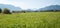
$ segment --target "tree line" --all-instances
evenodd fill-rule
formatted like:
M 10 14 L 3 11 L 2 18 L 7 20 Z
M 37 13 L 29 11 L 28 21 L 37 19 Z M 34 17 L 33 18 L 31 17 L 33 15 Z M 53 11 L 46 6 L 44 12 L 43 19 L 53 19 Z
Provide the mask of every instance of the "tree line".
M 6 8 L 2 9 L 0 7 L 0 13 L 7 14 L 18 13 L 25 13 L 27 11 L 12 11 L 11 13 L 10 9 Z
M 10 10 L 8 8 L 4 8 L 3 11 L 0 7 L 0 13 L 7 14 L 11 14 Z
M 0 13 L 7 14 L 17 13 L 21 13 L 32 12 L 60 12 L 60 10 L 47 10 L 41 11 L 43 10 L 37 11 L 38 10 L 34 11 L 29 11 L 25 10 L 19 11 L 14 11 L 10 12 L 10 9 L 6 8 L 2 9 L 0 7 Z

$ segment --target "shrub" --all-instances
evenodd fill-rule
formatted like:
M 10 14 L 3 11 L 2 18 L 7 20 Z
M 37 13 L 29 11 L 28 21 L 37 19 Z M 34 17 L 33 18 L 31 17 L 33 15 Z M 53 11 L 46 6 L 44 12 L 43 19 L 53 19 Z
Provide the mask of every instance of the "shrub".
M 6 14 L 11 14 L 10 10 L 6 8 L 4 8 L 3 13 Z

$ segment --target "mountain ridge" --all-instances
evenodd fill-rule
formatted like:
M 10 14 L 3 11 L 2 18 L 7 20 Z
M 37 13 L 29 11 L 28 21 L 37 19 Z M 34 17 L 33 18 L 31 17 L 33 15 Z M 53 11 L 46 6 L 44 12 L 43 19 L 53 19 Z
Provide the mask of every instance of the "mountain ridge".
M 20 7 L 16 7 L 12 5 L 6 4 L 0 4 L 0 7 L 1 9 L 6 8 L 10 9 L 12 11 L 20 11 L 22 9 Z
M 60 10 L 60 5 L 49 5 L 51 6 L 47 6 L 43 8 L 37 9 L 41 11 L 48 10 Z

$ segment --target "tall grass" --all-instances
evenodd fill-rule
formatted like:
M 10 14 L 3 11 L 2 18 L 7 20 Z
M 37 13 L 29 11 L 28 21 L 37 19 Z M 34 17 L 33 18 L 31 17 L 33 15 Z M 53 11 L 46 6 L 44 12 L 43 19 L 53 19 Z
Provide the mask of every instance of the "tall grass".
M 60 28 L 60 12 L 33 12 L 31 13 L 20 13 L 8 14 L 0 14 L 0 28 Z

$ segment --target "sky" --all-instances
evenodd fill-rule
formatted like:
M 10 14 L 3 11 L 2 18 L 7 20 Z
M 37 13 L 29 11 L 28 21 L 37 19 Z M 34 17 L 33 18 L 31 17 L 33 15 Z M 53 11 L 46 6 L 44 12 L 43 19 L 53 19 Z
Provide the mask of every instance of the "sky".
M 23 9 L 29 9 L 38 8 L 36 9 L 41 8 L 42 8 L 46 6 L 53 5 L 60 5 L 60 0 L 0 0 L 0 4 L 8 4 L 13 5 L 17 7 L 19 7 Z

